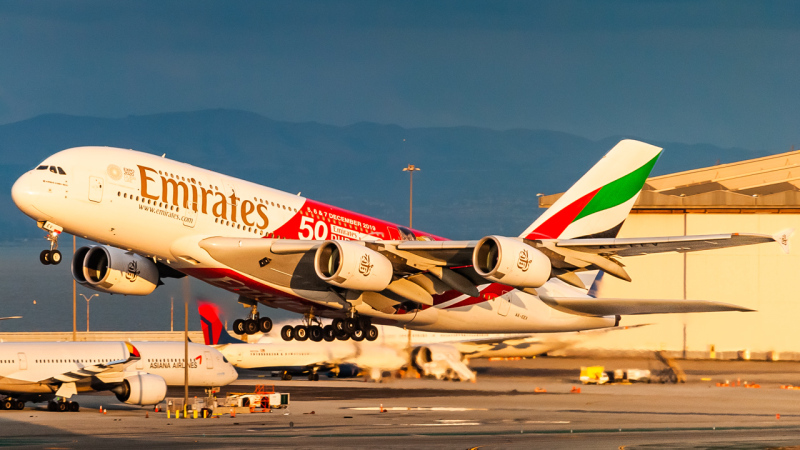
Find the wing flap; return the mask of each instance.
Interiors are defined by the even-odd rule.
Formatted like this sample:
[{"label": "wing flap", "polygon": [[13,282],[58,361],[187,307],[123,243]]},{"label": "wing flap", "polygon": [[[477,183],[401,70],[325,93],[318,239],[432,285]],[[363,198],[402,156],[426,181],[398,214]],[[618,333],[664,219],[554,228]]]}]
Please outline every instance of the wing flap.
[{"label": "wing flap", "polygon": [[591,316],[658,314],[709,312],[723,312],[727,311],[750,312],[755,310],[727,303],[703,300],[639,299],[605,298],[590,298],[586,297],[570,298],[554,298],[539,296],[542,301],[555,309],[572,314]]}]

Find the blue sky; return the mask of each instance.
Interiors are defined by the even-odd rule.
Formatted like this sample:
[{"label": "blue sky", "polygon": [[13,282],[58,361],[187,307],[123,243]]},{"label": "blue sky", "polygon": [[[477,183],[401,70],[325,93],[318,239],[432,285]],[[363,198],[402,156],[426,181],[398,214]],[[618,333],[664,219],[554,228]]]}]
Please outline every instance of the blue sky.
[{"label": "blue sky", "polygon": [[522,128],[559,130],[597,139],[613,135],[779,151],[799,146],[797,113],[800,97],[800,2],[682,1],[451,1],[132,1],[0,1],[0,123],[9,123],[49,112],[109,117],[212,108],[234,108],[256,112],[276,120],[315,121],[339,125],[368,121],[414,127],[474,125],[496,129]]}]

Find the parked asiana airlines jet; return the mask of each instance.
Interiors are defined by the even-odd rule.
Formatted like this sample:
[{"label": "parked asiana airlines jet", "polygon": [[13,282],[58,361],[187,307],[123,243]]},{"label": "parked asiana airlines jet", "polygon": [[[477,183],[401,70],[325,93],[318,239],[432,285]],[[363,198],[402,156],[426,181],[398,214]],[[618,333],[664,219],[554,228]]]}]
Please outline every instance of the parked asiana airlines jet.
[{"label": "parked asiana airlines jet", "polygon": [[[773,236],[746,233],[646,238],[615,238],[661,152],[660,148],[633,140],[622,140],[554,204],[517,237],[490,235],[477,240],[453,241],[155,155],[120,148],[76,147],[55,153],[16,181],[11,192],[16,205],[46,231],[50,246],[39,255],[44,264],[59,264],[58,237],[63,231],[100,243],[78,249],[71,262],[72,274],[79,284],[102,292],[131,295],[148,295],[166,278],[189,275],[237,294],[240,302],[252,308],[248,318],[234,322],[236,332],[270,331],[273,321],[258,314],[258,303],[304,314],[304,324],[280,330],[284,340],[377,339],[377,323],[427,331],[507,333],[557,332],[603,328],[618,325],[621,315],[748,310],[735,305],[699,300],[595,299],[577,274],[600,269],[609,275],[631,281],[619,258],[656,253],[697,251],[778,241],[786,251],[790,231]],[[323,327],[320,318],[333,318],[333,323]]]}]

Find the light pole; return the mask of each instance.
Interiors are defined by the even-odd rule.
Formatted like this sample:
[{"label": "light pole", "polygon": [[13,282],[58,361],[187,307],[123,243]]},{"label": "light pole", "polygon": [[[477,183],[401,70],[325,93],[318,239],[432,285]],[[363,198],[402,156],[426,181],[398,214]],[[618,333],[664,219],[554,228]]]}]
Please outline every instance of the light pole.
[{"label": "light pole", "polygon": [[410,163],[406,168],[403,168],[403,171],[407,171],[410,175],[410,186],[409,221],[409,228],[413,228],[413,175],[414,171],[420,171],[421,169],[417,167]]},{"label": "light pole", "polygon": [[[403,168],[403,171],[409,172],[410,178],[410,185],[409,208],[409,228],[413,229],[413,173],[416,171],[420,171],[421,169],[412,164],[408,164],[407,168]],[[412,338],[411,335],[411,330],[408,330],[408,338],[407,347],[410,352]],[[413,368],[410,363],[409,365],[409,376]]]},{"label": "light pole", "polygon": [[89,332],[90,316],[90,306],[89,308],[90,303],[89,303],[92,298],[96,296],[99,296],[99,294],[93,294],[87,298],[85,294],[81,293],[80,295],[86,300],[87,307],[86,312],[86,331]]}]

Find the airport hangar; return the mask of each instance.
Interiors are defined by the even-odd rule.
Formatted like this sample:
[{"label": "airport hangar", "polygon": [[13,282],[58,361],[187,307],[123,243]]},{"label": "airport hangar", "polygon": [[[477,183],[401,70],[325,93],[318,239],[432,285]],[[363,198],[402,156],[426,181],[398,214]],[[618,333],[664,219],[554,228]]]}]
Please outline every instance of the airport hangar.
[{"label": "airport hangar", "polygon": [[[730,303],[756,310],[745,314],[740,312],[624,316],[620,325],[651,324],[647,326],[591,338],[564,353],[590,353],[602,350],[623,354],[634,351],[665,350],[675,355],[693,358],[722,358],[785,359],[800,360],[800,199],[800,150],[776,155],[649,178],[618,237],[633,237],[712,234],[736,232],[774,234],[787,228],[795,228],[790,254],[784,254],[776,243],[685,254],[673,253],[621,259],[633,281],[629,283],[606,275],[599,296],[603,297],[713,300]],[[540,197],[539,207],[548,208],[561,194]]]}]

